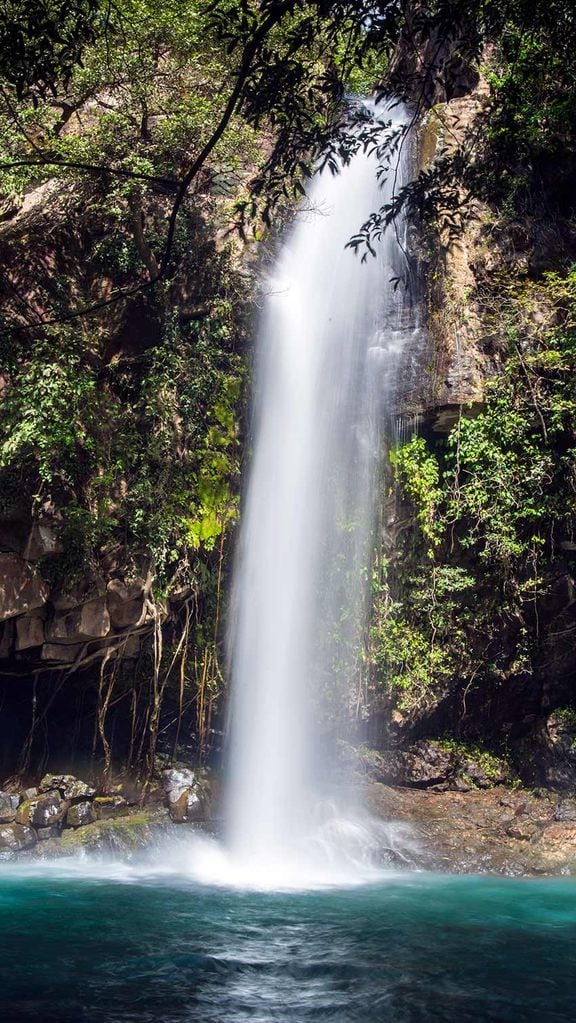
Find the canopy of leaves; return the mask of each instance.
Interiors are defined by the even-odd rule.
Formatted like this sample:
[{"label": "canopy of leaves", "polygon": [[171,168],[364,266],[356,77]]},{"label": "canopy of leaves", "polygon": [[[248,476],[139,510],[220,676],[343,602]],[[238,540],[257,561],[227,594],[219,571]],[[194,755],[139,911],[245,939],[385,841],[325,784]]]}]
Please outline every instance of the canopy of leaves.
[{"label": "canopy of leaves", "polygon": [[5,0],[0,9],[0,78],[13,87],[19,100],[29,94],[33,99],[38,94],[43,95],[48,91],[55,93],[59,86],[68,82],[75,66],[80,64],[84,48],[105,30],[108,14],[98,0],[11,0]]},{"label": "canopy of leaves", "polygon": [[[455,686],[461,688],[512,663],[515,671],[528,666],[547,639],[538,620],[538,602],[554,606],[546,586],[566,570],[562,563],[565,549],[573,550],[576,480],[576,271],[573,266],[563,273],[549,272],[538,282],[514,279],[497,282],[499,305],[491,325],[505,337],[508,348],[502,373],[488,382],[485,406],[477,414],[460,418],[444,442],[433,444],[417,436],[391,453],[396,480],[413,517],[415,531],[402,535],[393,571],[383,563],[375,575],[375,613],[372,632],[372,656],[377,674],[387,688],[398,691],[404,707],[433,706]],[[530,317],[536,308],[540,313],[538,328]],[[542,309],[549,312],[542,322]]]}]

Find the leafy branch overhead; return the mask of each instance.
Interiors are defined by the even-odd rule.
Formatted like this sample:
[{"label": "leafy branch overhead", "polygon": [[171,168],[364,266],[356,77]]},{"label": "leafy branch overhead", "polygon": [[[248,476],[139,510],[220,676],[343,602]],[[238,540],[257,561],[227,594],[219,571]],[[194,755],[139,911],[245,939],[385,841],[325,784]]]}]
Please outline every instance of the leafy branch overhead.
[{"label": "leafy branch overhead", "polygon": [[[163,225],[150,244],[154,257],[137,280],[92,302],[67,309],[67,316],[81,314],[172,278],[176,268],[175,242],[179,212],[223,170],[229,177],[249,132],[266,135],[266,145],[252,152],[253,172],[245,195],[236,196],[234,220],[242,233],[253,230],[259,219],[267,226],[303,189],[303,182],[319,162],[333,170],[359,147],[379,149],[382,175],[392,171],[395,147],[381,148],[381,123],[358,113],[351,115],[359,122],[352,140],[346,128],[345,98],[352,92],[379,90],[380,95],[394,93],[412,100],[415,118],[441,95],[451,96],[479,70],[488,46],[497,39],[508,72],[493,82],[492,109],[500,110],[502,129],[472,156],[469,142],[451,149],[359,228],[351,243],[354,248],[372,247],[402,208],[421,217],[442,214],[448,227],[456,230],[469,198],[484,193],[490,184],[490,152],[497,143],[510,144],[514,110],[535,79],[526,46],[539,73],[552,51],[560,54],[568,71],[574,62],[574,28],[569,3],[534,4],[521,0],[499,3],[483,0],[464,5],[454,0],[409,5],[381,0],[215,0],[171,0],[157,9],[145,0],[79,0],[71,5],[47,0],[40,3],[8,3],[0,17],[2,108],[6,131],[0,163],[5,206],[26,186],[50,176],[93,175],[103,181],[124,179],[142,187],[144,195],[174,194]],[[567,104],[559,99],[549,112],[557,120]],[[521,82],[513,71],[521,64],[525,73]]]},{"label": "leafy branch overhead", "polygon": [[35,102],[47,93],[55,94],[60,86],[68,84],[75,68],[81,62],[84,49],[107,29],[108,11],[98,0],[6,0],[0,11],[0,78],[13,87],[19,101],[28,96]]}]

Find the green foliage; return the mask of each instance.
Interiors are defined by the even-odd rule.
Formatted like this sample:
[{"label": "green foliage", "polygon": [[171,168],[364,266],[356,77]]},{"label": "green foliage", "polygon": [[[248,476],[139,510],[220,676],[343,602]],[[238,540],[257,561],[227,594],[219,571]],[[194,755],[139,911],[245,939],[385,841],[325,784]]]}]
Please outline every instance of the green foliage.
[{"label": "green foliage", "polygon": [[[575,59],[569,27],[561,11],[559,23],[552,29],[550,25],[529,27],[511,24],[503,34],[488,65],[484,69],[493,94],[486,134],[491,155],[497,159],[497,169],[494,175],[495,194],[501,195],[503,187],[516,191],[533,183],[534,170],[542,172],[547,162],[556,157],[564,160],[571,150],[576,132],[576,94],[574,89]],[[564,36],[559,30],[564,23]]]},{"label": "green foliage", "polygon": [[567,731],[572,730],[576,730],[576,710],[571,707],[560,707],[554,709],[553,713],[555,721],[561,728]]},{"label": "green foliage", "polygon": [[[57,242],[33,235],[24,255],[16,289],[3,291],[1,351],[5,382],[0,409],[0,471],[6,495],[10,479],[20,478],[20,516],[35,516],[42,507],[56,508],[65,554],[42,566],[53,581],[69,586],[84,573],[98,577],[103,559],[116,550],[127,572],[151,558],[157,591],[214,589],[214,552],[236,518],[243,361],[238,354],[246,289],[233,248],[214,241],[229,219],[229,208],[253,165],[262,159],[262,137],[239,115],[231,119],[227,134],[213,150],[212,161],[182,209],[173,238],[171,274],[160,286],[146,290],[162,256],[174,182],[218,127],[224,95],[234,82],[234,69],[216,33],[205,1],[118,0],[103,13],[91,0],[66,5],[49,1],[35,5],[22,4],[7,30],[20,39],[12,73],[6,60],[0,67],[0,163],[0,196],[9,217],[17,211],[26,189],[49,179],[55,181]],[[96,304],[120,286],[135,294],[126,304],[89,319],[65,320],[71,306]],[[24,80],[19,54],[27,53],[29,78]],[[35,60],[42,28],[44,64]],[[63,316],[63,323],[35,324]]]},{"label": "green foliage", "polygon": [[411,441],[390,451],[390,462],[406,494],[415,507],[419,528],[431,547],[429,553],[433,557],[433,549],[438,543],[440,539],[439,524],[436,519],[437,506],[442,497],[438,462],[433,454],[428,451],[424,440],[420,437],[414,437]]},{"label": "green foliage", "polygon": [[[501,373],[488,382],[483,409],[473,417],[462,416],[444,441],[433,446],[421,436],[390,452],[395,479],[413,520],[413,531],[403,533],[394,563],[376,574],[371,654],[376,676],[406,709],[435,703],[455,685],[466,686],[487,673],[528,669],[539,635],[531,635],[524,616],[543,593],[562,539],[570,540],[574,526],[574,495],[576,488],[576,270],[572,266],[564,273],[547,273],[540,282],[500,281],[489,329],[499,329],[509,350]],[[505,622],[515,642],[505,655],[500,638]],[[544,325],[535,329],[533,314],[535,307]]]},{"label": "green foliage", "polygon": [[425,564],[418,569],[410,562],[405,571],[395,570],[393,584],[395,600],[387,573],[375,580],[374,592],[375,608],[371,629],[370,644],[373,665],[378,676],[392,693],[396,691],[399,704],[406,710],[424,705],[437,698],[454,675],[466,650],[467,629],[475,620],[474,611],[476,602],[474,592],[475,578],[459,566]]},{"label": "green foliage", "polygon": [[61,328],[49,332],[49,341],[39,343],[34,352],[34,358],[19,365],[13,375],[4,400],[0,420],[0,472],[20,461],[36,460],[40,484],[51,484],[57,475],[64,484],[72,486],[80,464],[89,460],[95,448],[101,404],[97,400],[95,377],[82,365],[80,353],[74,350],[73,336],[70,330]]},{"label": "green foliage", "polygon": [[[43,337],[19,350],[9,347],[12,370],[0,411],[0,474],[9,480],[21,465],[27,465],[29,513],[48,500],[58,505],[62,515],[61,532],[65,554],[48,569],[54,581],[59,576],[69,586],[83,573],[97,572],[99,561],[108,549],[120,544],[126,564],[144,554],[153,560],[158,590],[190,582],[197,570],[196,558],[209,556],[217,541],[236,519],[237,505],[236,481],[239,470],[238,414],[241,401],[242,363],[234,351],[239,329],[233,318],[237,311],[229,302],[218,302],[206,317],[183,327],[172,308],[160,314],[161,331],[157,344],[140,354],[137,371],[121,360],[103,372],[101,361],[88,357],[89,339],[75,326],[49,327]],[[214,259],[210,271],[214,290],[233,272],[224,252]]]},{"label": "green foliage", "polygon": [[75,66],[80,63],[84,49],[104,27],[107,16],[97,0],[4,0],[0,13],[0,76],[15,88],[17,96],[21,98],[35,88],[42,94],[48,90],[55,92],[57,84],[68,81]]},{"label": "green foliage", "polygon": [[446,738],[438,741],[437,745],[445,751],[456,755],[465,767],[466,761],[470,761],[479,766],[490,782],[497,784],[501,779],[513,773],[507,756],[497,755],[484,747],[476,744],[465,743],[451,738]]}]

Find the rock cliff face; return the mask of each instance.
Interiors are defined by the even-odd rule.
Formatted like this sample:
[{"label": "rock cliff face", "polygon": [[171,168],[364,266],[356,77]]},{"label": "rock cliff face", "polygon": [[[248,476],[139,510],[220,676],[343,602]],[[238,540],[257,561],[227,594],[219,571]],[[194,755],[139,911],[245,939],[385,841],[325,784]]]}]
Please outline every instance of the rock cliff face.
[{"label": "rock cliff face", "polygon": [[[424,634],[437,651],[455,649],[457,622],[469,615],[462,635],[475,651],[463,675],[439,682],[434,696],[405,712],[396,713],[397,692],[372,729],[371,739],[386,746],[408,745],[416,739],[454,735],[512,751],[515,765],[525,783],[567,790],[576,786],[567,721],[574,706],[574,643],[576,616],[573,529],[574,509],[569,487],[560,499],[562,509],[541,539],[535,539],[534,568],[514,553],[506,564],[491,563],[475,547],[481,513],[455,525],[457,512],[446,535],[436,537],[437,553],[423,548],[416,519],[414,493],[386,500],[388,578],[397,581],[387,593],[418,625],[412,651],[406,646],[406,663],[421,655],[422,675],[433,674],[433,661],[414,651]],[[463,228],[452,237],[448,229],[427,226],[420,239],[426,294],[424,303],[427,345],[420,364],[419,386],[412,391],[406,411],[419,413],[419,427],[438,470],[437,490],[430,498],[431,516],[451,492],[442,489],[442,473],[446,468],[447,434],[453,445],[460,418],[473,419],[485,411],[492,384],[503,377],[527,394],[528,413],[534,418],[534,463],[542,442],[548,465],[569,460],[575,425],[569,414],[553,443],[548,418],[552,403],[546,392],[547,381],[557,381],[551,353],[542,357],[542,349],[555,347],[551,337],[571,302],[567,290],[558,307],[548,286],[550,280],[565,281],[576,254],[576,240],[570,206],[561,195],[555,203],[553,170],[516,207],[511,199],[505,210],[477,200],[467,204]],[[440,91],[422,119],[419,142],[419,165],[425,169],[468,139],[471,155],[477,137],[471,127],[486,103],[487,84],[480,78],[469,92],[448,99]],[[477,592],[454,598],[457,609],[450,625],[421,628],[425,606],[431,616],[446,596],[435,589],[443,571],[470,574]],[[534,483],[534,507],[526,499],[526,522],[543,491],[559,486],[551,470],[542,483]],[[573,370],[570,314],[563,341],[569,351],[556,362],[569,375]],[[484,626],[475,625],[473,606],[480,622],[483,604],[491,609]],[[502,408],[501,434],[515,410]],[[494,530],[499,529],[497,501],[494,502]],[[500,488],[509,485],[503,472]],[[470,474],[457,484],[466,487]],[[427,570],[426,557],[436,562]],[[514,439],[503,451],[514,450]],[[525,474],[533,469],[529,458]],[[448,462],[454,480],[454,462]]]},{"label": "rock cliff face", "polygon": [[[85,570],[58,570],[69,563],[72,539],[66,532],[67,509],[80,495],[56,477],[34,494],[34,482],[23,463],[19,482],[13,473],[0,499],[0,659],[10,662],[16,673],[64,668],[69,671],[87,660],[118,653],[129,659],[135,658],[155,616],[149,599],[154,575],[151,556],[143,549],[136,559],[128,559],[120,544],[111,545]],[[90,254],[106,234],[106,224],[84,210],[90,194],[49,182],[30,191],[21,206],[0,227],[0,257],[7,267],[0,290],[3,320],[14,336],[34,336],[34,323],[57,305],[65,285],[68,301],[83,305],[87,295],[105,297],[116,285],[112,266],[104,277]],[[87,342],[82,358],[92,365],[104,390],[106,366],[142,354],[158,338],[160,328],[155,311],[119,303],[91,319],[91,340]],[[81,421],[77,422],[76,460],[84,459]],[[9,401],[13,384],[9,372],[3,379],[3,398]],[[52,340],[56,359],[60,340],[56,337]]]},{"label": "rock cliff face", "polygon": [[[154,609],[149,602],[152,576],[129,579],[113,578],[103,582],[104,593],[90,596],[92,587],[86,579],[64,595],[45,581],[38,568],[38,559],[33,559],[25,548],[28,558],[17,552],[0,552],[0,617],[2,624],[0,640],[0,657],[14,660],[14,664],[25,669],[74,667],[95,653],[116,652],[129,659],[137,656],[141,639],[154,620]],[[44,527],[45,535],[53,536],[48,527]]]},{"label": "rock cliff face", "polygon": [[[207,190],[183,211],[178,243],[183,250],[178,269],[160,291],[129,290],[142,279],[143,245],[170,208],[170,197],[153,196],[137,211],[121,196],[112,216],[103,209],[99,182],[56,182],[30,188],[20,209],[12,209],[0,225],[0,257],[8,268],[0,284],[2,375],[0,379],[0,733],[0,768],[5,774],[48,753],[66,767],[66,758],[87,760],[110,679],[120,679],[120,718],[114,708],[96,743],[97,755],[109,727],[115,732],[119,757],[144,756],[147,740],[125,738],[134,726],[141,734],[150,728],[150,685],[158,685],[156,700],[171,702],[184,656],[194,665],[186,679],[188,698],[175,697],[194,716],[197,677],[216,690],[220,588],[226,564],[225,538],[236,517],[243,362],[240,353],[247,291],[237,247],[217,238],[222,199]],[[93,305],[91,315],[69,318],[69,311]],[[129,295],[107,306],[108,298],[124,287]],[[201,713],[213,714],[213,695]]]},{"label": "rock cliff face", "polygon": [[[485,227],[489,212],[476,201],[468,210],[468,219],[463,229],[452,235],[449,229],[427,230],[420,243],[423,249],[422,273],[424,280],[424,301],[427,348],[420,360],[417,393],[420,414],[437,434],[444,434],[454,425],[462,411],[469,414],[483,401],[485,381],[498,369],[498,360],[484,329],[475,270],[479,252],[488,246]],[[450,153],[463,142],[483,107],[486,91],[485,83],[477,78],[468,82],[462,82],[461,94],[448,100],[440,98],[424,115],[420,124],[416,157],[420,170],[427,170],[442,156]]]}]

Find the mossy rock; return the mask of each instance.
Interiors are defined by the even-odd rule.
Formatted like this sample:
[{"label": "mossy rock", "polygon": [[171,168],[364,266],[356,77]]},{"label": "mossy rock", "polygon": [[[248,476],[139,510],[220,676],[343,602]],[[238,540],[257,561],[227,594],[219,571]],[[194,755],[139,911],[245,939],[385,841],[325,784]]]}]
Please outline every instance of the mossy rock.
[{"label": "mossy rock", "polygon": [[152,815],[145,810],[131,815],[115,819],[101,820],[77,829],[65,832],[58,844],[62,851],[68,852],[82,848],[106,851],[121,852],[132,851],[145,845],[150,840],[149,827],[153,819]]}]

